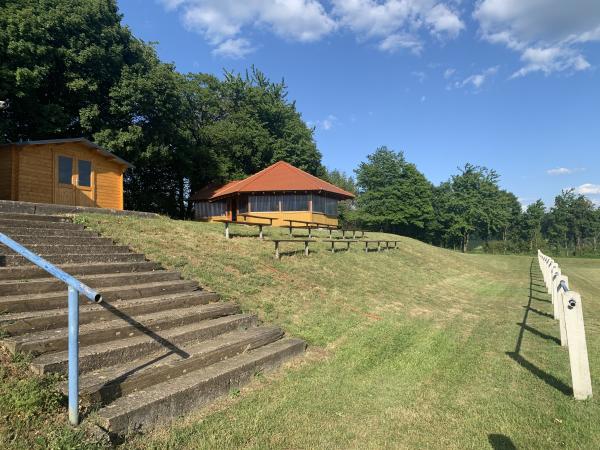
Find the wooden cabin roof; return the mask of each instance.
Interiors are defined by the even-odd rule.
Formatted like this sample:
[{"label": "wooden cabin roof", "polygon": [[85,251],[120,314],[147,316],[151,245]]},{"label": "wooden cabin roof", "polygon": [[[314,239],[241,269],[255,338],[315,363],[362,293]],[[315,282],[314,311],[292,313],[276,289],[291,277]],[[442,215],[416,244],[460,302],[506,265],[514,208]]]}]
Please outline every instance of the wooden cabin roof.
[{"label": "wooden cabin roof", "polygon": [[54,139],[44,140],[24,141],[0,145],[0,148],[14,146],[43,145],[74,143],[78,143],[95,150],[108,159],[131,168],[135,167],[132,164],[119,157],[113,153],[101,147],[85,138],[67,138],[63,139]]},{"label": "wooden cabin roof", "polygon": [[194,194],[191,199],[195,201],[204,200],[215,200],[233,195],[237,193],[268,192],[311,191],[324,192],[336,195],[342,199],[354,198],[353,194],[295,167],[284,161],[280,161],[245,179],[230,182],[224,185],[218,185],[212,184],[207,186]]}]

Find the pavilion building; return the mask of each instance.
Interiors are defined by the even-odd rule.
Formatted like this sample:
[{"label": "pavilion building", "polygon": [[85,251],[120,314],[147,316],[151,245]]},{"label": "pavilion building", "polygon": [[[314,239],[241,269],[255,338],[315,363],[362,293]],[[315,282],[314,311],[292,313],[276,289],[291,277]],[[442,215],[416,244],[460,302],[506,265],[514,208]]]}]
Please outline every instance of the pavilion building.
[{"label": "pavilion building", "polygon": [[333,226],[338,225],[338,201],[355,198],[353,194],[293,166],[285,161],[280,161],[245,179],[230,182],[224,185],[209,185],[192,195],[191,199],[194,205],[195,220],[213,221],[228,220],[239,222],[258,222],[256,216],[273,218],[273,226],[288,226],[287,220],[295,220]]}]

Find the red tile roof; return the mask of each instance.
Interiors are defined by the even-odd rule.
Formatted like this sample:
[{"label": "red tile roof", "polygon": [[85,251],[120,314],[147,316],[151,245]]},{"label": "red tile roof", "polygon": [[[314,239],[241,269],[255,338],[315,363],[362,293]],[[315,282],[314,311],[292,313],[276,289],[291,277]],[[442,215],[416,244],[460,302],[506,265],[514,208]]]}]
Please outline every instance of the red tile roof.
[{"label": "red tile roof", "polygon": [[195,193],[191,198],[193,200],[214,200],[232,195],[238,193],[265,192],[290,191],[317,191],[330,193],[344,199],[354,198],[353,194],[303,171],[284,161],[280,161],[243,180],[233,181],[221,186],[210,185]]}]

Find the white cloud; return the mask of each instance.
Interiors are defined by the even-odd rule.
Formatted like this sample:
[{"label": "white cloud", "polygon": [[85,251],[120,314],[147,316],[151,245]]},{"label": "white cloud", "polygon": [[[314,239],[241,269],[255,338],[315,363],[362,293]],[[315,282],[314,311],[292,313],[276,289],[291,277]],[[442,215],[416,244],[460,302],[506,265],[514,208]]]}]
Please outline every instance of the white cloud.
[{"label": "white cloud", "polygon": [[189,29],[201,33],[215,48],[214,54],[229,56],[233,54],[242,56],[248,53],[252,46],[248,39],[240,37],[246,27],[265,27],[281,37],[295,41],[308,42],[319,40],[336,28],[336,23],[326,12],[319,0],[248,0],[244,1],[230,0],[158,0],[169,10],[177,10],[181,12],[184,25]]},{"label": "white cloud", "polygon": [[459,88],[471,86],[477,90],[481,89],[481,88],[488,78],[494,75],[498,72],[498,66],[494,66],[487,69],[480,73],[474,74],[460,81],[456,81],[454,84],[454,88]]},{"label": "white cloud", "polygon": [[422,103],[426,101],[426,96],[422,96],[420,100]]},{"label": "white cloud", "polygon": [[451,78],[454,74],[455,74],[456,70],[452,68],[447,68],[444,72],[444,78],[447,79]]},{"label": "white cloud", "polygon": [[439,34],[446,34],[451,37],[456,37],[464,27],[463,23],[455,13],[449,9],[446,5],[439,3],[427,12],[425,19],[434,33]]},{"label": "white cloud", "polygon": [[490,42],[504,45],[511,49],[520,53],[523,66],[513,74],[513,78],[523,76],[533,72],[541,72],[547,75],[553,72],[586,70],[591,66],[583,55],[579,44],[594,41],[600,41],[600,0],[481,0],[475,8],[474,17],[479,21],[482,37]]},{"label": "white cloud", "polygon": [[419,83],[423,83],[426,78],[427,78],[427,74],[425,72],[419,71],[414,71],[410,74],[418,79]]},{"label": "white cloud", "polygon": [[243,38],[236,39],[228,39],[218,44],[212,52],[214,56],[230,57],[228,58],[238,59],[242,58],[251,53],[255,50],[252,46],[249,41]]},{"label": "white cloud", "polygon": [[583,195],[600,195],[600,185],[596,184],[586,183],[576,188],[576,192]]},{"label": "white cloud", "polygon": [[563,175],[568,175],[576,173],[585,171],[585,168],[572,168],[558,167],[560,168],[555,168],[547,170],[546,172],[547,174],[552,176]]},{"label": "white cloud", "polygon": [[353,31],[362,39],[374,39],[378,41],[378,48],[383,51],[395,51],[399,49],[408,49],[415,53],[419,53],[423,47],[422,38],[419,33],[425,31],[430,33],[440,38],[455,38],[465,26],[457,13],[444,3],[433,0],[386,0],[382,1],[368,0],[332,0],[333,6],[333,15],[338,19],[339,23]]}]

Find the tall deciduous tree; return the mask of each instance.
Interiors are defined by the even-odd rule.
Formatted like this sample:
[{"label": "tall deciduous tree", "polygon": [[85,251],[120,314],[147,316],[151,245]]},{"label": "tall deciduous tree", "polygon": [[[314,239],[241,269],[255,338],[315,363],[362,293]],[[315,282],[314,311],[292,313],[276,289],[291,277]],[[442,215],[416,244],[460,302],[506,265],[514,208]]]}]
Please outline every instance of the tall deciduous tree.
[{"label": "tall deciduous tree", "polygon": [[418,171],[415,165],[406,161],[402,152],[396,152],[383,146],[367,157],[368,161],[361,163],[355,171],[359,196],[357,200],[357,217],[360,222],[369,228],[400,233],[410,236],[424,238],[427,233],[427,226],[433,220],[432,191],[432,186],[422,173]]}]

